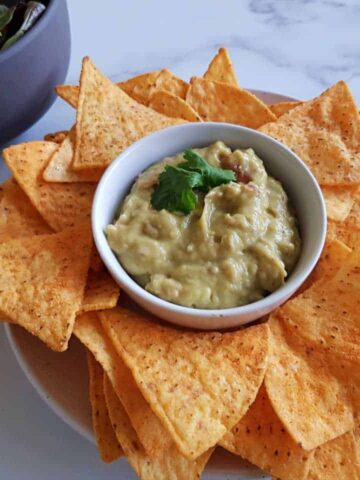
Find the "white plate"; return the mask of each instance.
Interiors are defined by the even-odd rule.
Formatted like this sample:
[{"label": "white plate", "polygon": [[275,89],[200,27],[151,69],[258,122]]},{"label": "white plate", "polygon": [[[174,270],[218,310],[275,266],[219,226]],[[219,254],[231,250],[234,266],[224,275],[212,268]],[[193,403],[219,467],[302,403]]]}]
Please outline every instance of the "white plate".
[{"label": "white plate", "polygon": [[[14,325],[8,324],[4,326],[10,344],[20,366],[29,380],[40,396],[61,419],[90,442],[95,443],[91,425],[91,420],[88,396],[88,381],[84,347],[74,337],[71,341],[69,349],[63,353],[56,353],[47,348],[44,344],[24,330]],[[270,478],[253,466],[237,457],[229,454],[222,449],[218,449],[210,461],[202,478],[206,480],[257,480]],[[293,101],[293,98],[268,92],[251,90],[267,104],[285,101]]]}]

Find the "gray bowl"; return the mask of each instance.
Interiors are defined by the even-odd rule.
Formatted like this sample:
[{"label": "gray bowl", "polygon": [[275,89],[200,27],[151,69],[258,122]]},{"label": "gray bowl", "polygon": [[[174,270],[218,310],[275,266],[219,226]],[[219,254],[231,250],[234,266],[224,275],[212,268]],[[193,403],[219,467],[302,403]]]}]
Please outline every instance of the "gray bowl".
[{"label": "gray bowl", "polygon": [[69,64],[71,39],[68,13],[66,0],[49,0],[47,9],[31,29],[13,45],[6,50],[0,52],[0,144],[4,143],[27,129],[45,113],[56,99],[54,85],[64,82]]}]

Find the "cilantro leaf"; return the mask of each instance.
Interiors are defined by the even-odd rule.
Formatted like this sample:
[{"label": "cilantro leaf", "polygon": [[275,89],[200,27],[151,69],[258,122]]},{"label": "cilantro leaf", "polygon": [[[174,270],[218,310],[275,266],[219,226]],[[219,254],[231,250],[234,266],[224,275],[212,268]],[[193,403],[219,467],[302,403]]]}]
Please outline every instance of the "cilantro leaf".
[{"label": "cilantro leaf", "polygon": [[211,166],[208,162],[207,162],[197,153],[190,149],[186,149],[183,156],[186,162],[179,164],[178,167],[187,170],[191,171],[195,171],[201,174],[203,178],[204,187],[205,191],[209,191],[210,189],[222,184],[228,183],[232,181],[236,181],[236,177],[234,171],[230,170],[227,170]]},{"label": "cilantro leaf", "polygon": [[159,183],[152,193],[151,200],[151,206],[157,210],[165,209],[171,212],[181,212],[188,215],[196,206],[197,202],[197,197],[192,188],[201,187],[203,183],[201,174],[194,171],[188,171],[178,167],[167,165],[159,177]]},{"label": "cilantro leaf", "polygon": [[158,184],[153,191],[151,197],[151,206],[157,210],[165,209],[171,212],[180,212],[188,214],[195,209],[197,202],[197,197],[193,189],[198,189],[207,192],[211,189],[219,185],[231,182],[236,180],[235,173],[231,170],[224,170],[210,165],[199,155],[190,149],[184,151],[184,157],[186,161],[176,166],[166,165],[164,171],[160,174]]}]

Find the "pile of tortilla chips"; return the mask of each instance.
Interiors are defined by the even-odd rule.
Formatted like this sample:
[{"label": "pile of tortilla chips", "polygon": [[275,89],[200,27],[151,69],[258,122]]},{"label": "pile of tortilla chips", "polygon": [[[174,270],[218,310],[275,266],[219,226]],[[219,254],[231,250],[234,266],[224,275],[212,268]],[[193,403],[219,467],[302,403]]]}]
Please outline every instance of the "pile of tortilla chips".
[{"label": "pile of tortilla chips", "polygon": [[[65,351],[73,333],[87,349],[93,426],[102,460],[109,463],[124,454],[141,480],[198,480],[214,449],[220,446],[256,465],[275,478],[286,480],[354,480],[360,478],[360,124],[359,111],[345,82],[338,82],[318,97],[306,102],[286,102],[268,106],[253,94],[239,86],[228,52],[221,48],[204,75],[185,82],[167,69],[146,73],[114,85],[85,57],[79,86],[64,85],[56,87],[59,95],[76,109],[76,120],[72,129],[47,135],[44,140],[15,145],[4,150],[4,159],[13,176],[0,188],[0,313],[3,320],[23,327],[56,351]],[[293,149],[313,171],[322,189],[327,206],[328,232],[326,244],[318,265],[297,294],[262,323],[232,332],[204,332],[180,330],[162,323],[131,303],[119,290],[94,250],[89,218],[95,185],[106,168],[129,144],[157,130],[182,122],[219,121],[257,128]]]}]

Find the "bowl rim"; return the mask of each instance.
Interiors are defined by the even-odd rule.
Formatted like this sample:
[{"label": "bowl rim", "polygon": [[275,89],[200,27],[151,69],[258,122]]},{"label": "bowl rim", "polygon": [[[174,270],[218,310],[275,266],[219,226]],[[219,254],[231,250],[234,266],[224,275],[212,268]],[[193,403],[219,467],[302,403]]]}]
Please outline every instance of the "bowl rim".
[{"label": "bowl rim", "polygon": [[[219,122],[198,122],[172,126],[153,133],[135,142],[123,151],[106,169],[98,185],[94,196],[91,215],[92,231],[97,251],[111,274],[124,289],[132,292],[136,298],[141,297],[145,302],[154,304],[158,309],[170,311],[175,315],[196,316],[200,318],[227,318],[237,316],[246,316],[257,310],[273,310],[272,305],[284,303],[303,283],[314,268],[321,254],[325,243],[327,228],[326,205],[320,187],[312,172],[302,160],[290,149],[282,143],[263,133],[253,129],[238,125]],[[297,275],[295,283],[290,277],[283,286],[266,296],[254,302],[235,307],[216,309],[208,309],[183,306],[163,299],[147,291],[134,280],[125,270],[107,242],[104,250],[101,237],[105,235],[97,221],[101,210],[101,200],[103,193],[103,187],[116,169],[119,162],[120,162],[146,143],[153,141],[171,129],[176,136],[177,130],[195,128],[207,128],[209,127],[228,128],[240,132],[244,131],[261,137],[271,144],[281,148],[299,164],[303,170],[309,184],[316,192],[319,202],[321,213],[321,234],[318,238],[311,257]],[[301,257],[302,251],[298,260],[299,261]]]},{"label": "bowl rim", "polygon": [[66,0],[50,0],[45,10],[36,23],[32,26],[28,32],[7,49],[0,51],[0,64],[18,53],[21,49],[26,47],[30,43],[31,43],[36,36],[42,32],[47,25],[54,14],[55,4],[60,1],[66,4]]}]

